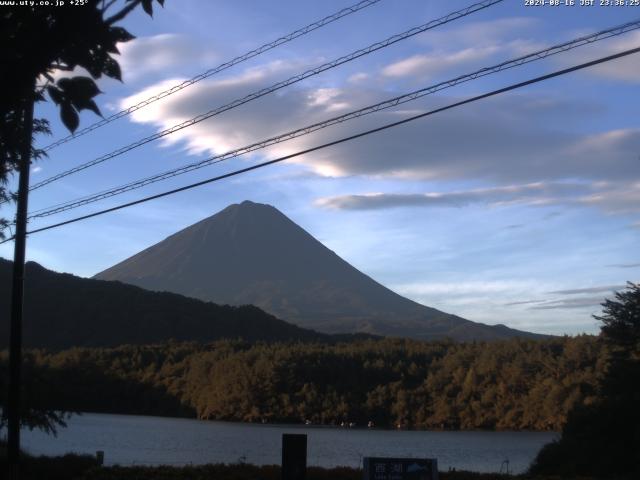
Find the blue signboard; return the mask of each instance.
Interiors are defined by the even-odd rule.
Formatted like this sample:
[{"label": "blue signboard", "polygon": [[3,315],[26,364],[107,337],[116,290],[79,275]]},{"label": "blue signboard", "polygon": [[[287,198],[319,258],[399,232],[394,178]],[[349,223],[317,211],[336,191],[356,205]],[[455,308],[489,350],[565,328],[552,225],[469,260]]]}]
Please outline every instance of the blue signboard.
[{"label": "blue signboard", "polygon": [[363,462],[363,480],[438,480],[437,459],[396,458],[370,457],[364,457]]}]

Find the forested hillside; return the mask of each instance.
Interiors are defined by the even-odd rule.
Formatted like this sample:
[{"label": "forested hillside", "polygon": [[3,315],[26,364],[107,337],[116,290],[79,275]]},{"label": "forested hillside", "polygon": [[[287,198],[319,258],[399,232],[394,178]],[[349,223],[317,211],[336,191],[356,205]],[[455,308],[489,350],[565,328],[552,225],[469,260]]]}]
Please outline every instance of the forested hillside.
[{"label": "forested hillside", "polygon": [[[152,292],[131,285],[83,278],[68,274],[53,272],[33,262],[28,262],[26,266],[24,321],[24,342],[27,347],[62,349],[78,346],[105,347],[126,344],[145,344],[165,342],[171,340],[209,342],[223,338],[242,338],[246,340],[281,341],[299,340],[310,341],[329,341],[330,337],[286,323],[254,306],[235,306],[219,305],[165,292]],[[8,318],[10,309],[11,275],[12,262],[0,258],[0,318]],[[0,349],[8,345],[8,320],[0,323]]]},{"label": "forested hillside", "polygon": [[370,420],[380,427],[397,426],[426,429],[520,429],[557,430],[562,426],[570,409],[575,405],[588,405],[597,398],[596,385],[605,365],[605,350],[596,337],[582,336],[541,341],[512,340],[488,343],[421,342],[395,339],[372,340],[335,344],[252,344],[235,341],[220,341],[206,346],[187,343],[171,343],[153,346],[126,346],[110,349],[77,348],[56,353],[33,351],[28,356],[32,381],[35,375],[47,380],[39,383],[30,382],[33,399],[46,397],[49,407],[87,411],[195,416],[199,418],[257,422],[302,422],[308,420],[315,424],[339,424],[344,421],[363,426]]}]

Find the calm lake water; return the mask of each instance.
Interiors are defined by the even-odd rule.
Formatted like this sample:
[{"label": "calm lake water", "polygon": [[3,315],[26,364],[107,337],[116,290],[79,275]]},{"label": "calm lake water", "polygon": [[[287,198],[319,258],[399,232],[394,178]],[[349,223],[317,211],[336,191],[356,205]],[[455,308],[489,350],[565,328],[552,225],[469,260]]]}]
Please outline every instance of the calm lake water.
[{"label": "calm lake water", "polygon": [[503,461],[509,459],[510,472],[524,472],[542,446],[558,436],[554,432],[453,432],[399,431],[313,427],[290,425],[263,425],[202,421],[187,419],[100,414],[84,414],[70,418],[67,429],[61,429],[56,438],[34,431],[22,431],[22,446],[32,454],[57,455],[72,452],[93,454],[100,449],[104,451],[106,465],[173,465],[246,462],[257,465],[281,464],[281,434],[286,433],[306,433],[308,437],[308,464],[325,467],[344,466],[359,467],[363,456],[396,456],[437,458],[441,471],[450,467],[483,472],[499,471]]}]

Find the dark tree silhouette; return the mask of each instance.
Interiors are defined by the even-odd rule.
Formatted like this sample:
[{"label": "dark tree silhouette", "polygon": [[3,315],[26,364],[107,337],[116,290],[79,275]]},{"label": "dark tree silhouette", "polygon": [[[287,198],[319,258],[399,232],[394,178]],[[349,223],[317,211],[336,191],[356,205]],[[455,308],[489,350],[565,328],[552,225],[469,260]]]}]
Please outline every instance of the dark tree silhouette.
[{"label": "dark tree silhouette", "polygon": [[601,330],[602,335],[613,348],[614,353],[622,358],[633,358],[637,360],[640,353],[640,285],[629,282],[626,290],[615,293],[615,300],[607,299],[603,305],[603,315],[593,317],[603,323]]},{"label": "dark tree silhouette", "polygon": [[[101,115],[94,99],[100,92],[94,80],[105,76],[121,80],[120,68],[113,55],[118,53],[117,44],[135,38],[128,31],[116,25],[139,5],[152,16],[153,0],[112,0],[106,1],[90,0],[82,5],[59,7],[49,6],[4,6],[0,12],[0,30],[2,37],[0,44],[0,57],[2,64],[0,71],[0,83],[2,90],[0,97],[0,202],[13,199],[13,195],[7,191],[7,179],[17,171],[21,147],[25,133],[24,110],[27,103],[43,101],[48,97],[59,107],[61,119],[66,127],[73,132],[79,125],[79,110],[89,110]],[[34,119],[33,124],[33,135],[50,132],[47,119]],[[57,71],[76,71],[83,70],[89,75],[55,80],[54,75]],[[0,239],[7,224],[6,219],[0,219]],[[43,153],[32,149],[31,159],[41,157]],[[156,0],[161,6],[165,0]],[[38,87],[33,91],[34,82]]]},{"label": "dark tree silhouette", "polygon": [[600,401],[592,405],[575,408],[569,416],[559,441],[545,446],[532,466],[532,473],[544,473],[566,475],[581,475],[622,478],[640,478],[640,285],[629,282],[626,290],[615,293],[615,300],[606,300],[603,304],[603,314],[594,317],[602,322],[601,339],[608,348],[608,364],[604,378],[600,382]]},{"label": "dark tree silhouette", "polygon": [[[23,357],[23,368],[24,376],[27,381],[22,383],[21,421],[22,426],[31,429],[39,429],[49,434],[56,435],[58,427],[66,427],[66,419],[72,415],[69,409],[52,409],[50,403],[52,399],[62,394],[64,388],[53,381],[50,370],[40,365],[35,364],[33,355],[28,354]],[[3,395],[7,390],[8,366],[6,355],[0,353],[0,391]],[[6,427],[7,419],[3,417],[0,421],[0,430]]]},{"label": "dark tree silhouette", "polygon": [[[33,104],[49,97],[59,108],[62,122],[72,133],[78,127],[80,110],[88,110],[101,114],[93,98],[100,93],[94,80],[106,76],[121,80],[120,68],[113,55],[118,53],[117,44],[134,38],[126,29],[116,25],[139,6],[152,16],[153,0],[89,0],[81,4],[64,6],[24,5],[4,6],[0,12],[0,30],[2,37],[0,44],[0,57],[2,64],[0,77],[0,202],[12,200],[16,197],[6,189],[8,178],[20,170],[20,164],[41,157],[44,153],[33,149],[33,135],[50,132],[48,119],[32,119]],[[42,405],[34,405],[20,416],[22,424],[50,431],[58,424],[63,424],[64,417]],[[54,76],[58,71],[85,72],[89,74],[55,80]],[[0,239],[5,237],[3,230],[9,225],[8,220],[0,218]],[[156,0],[161,6],[165,0]]]}]

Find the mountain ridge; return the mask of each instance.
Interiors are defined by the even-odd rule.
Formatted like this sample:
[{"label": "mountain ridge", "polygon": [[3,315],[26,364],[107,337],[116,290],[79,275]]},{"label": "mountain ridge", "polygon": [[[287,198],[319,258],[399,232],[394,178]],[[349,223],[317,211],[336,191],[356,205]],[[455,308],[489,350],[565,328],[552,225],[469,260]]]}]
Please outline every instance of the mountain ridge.
[{"label": "mountain ridge", "polygon": [[[229,339],[242,338],[248,341],[337,341],[350,338],[333,337],[289,324],[253,306],[232,306],[218,305],[168,292],[152,292],[135,286],[122,283],[82,278],[71,274],[51,271],[34,262],[26,263],[23,333],[25,347],[57,350],[74,347],[113,347],[126,344],[139,345],[162,343],[171,340],[205,343],[225,338]],[[0,257],[0,318],[9,318],[12,262]],[[7,347],[9,322],[0,322],[0,349]]]}]

